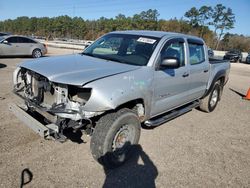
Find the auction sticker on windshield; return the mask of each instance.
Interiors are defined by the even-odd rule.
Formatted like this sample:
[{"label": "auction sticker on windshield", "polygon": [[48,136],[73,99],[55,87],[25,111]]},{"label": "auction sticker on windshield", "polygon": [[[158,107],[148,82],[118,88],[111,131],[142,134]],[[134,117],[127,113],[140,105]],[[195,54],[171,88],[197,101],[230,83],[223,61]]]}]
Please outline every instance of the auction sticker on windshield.
[{"label": "auction sticker on windshield", "polygon": [[150,44],[153,44],[156,40],[149,38],[141,37],[136,41]]}]

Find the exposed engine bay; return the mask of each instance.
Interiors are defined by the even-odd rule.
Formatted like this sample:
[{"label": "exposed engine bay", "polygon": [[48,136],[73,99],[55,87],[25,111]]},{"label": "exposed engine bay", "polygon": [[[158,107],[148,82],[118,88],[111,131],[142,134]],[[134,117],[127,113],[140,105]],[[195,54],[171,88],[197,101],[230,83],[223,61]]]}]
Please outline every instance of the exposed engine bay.
[{"label": "exposed engine bay", "polygon": [[80,87],[50,82],[47,78],[41,75],[27,69],[18,67],[15,71],[13,75],[14,87],[14,93],[16,94],[24,100],[27,111],[37,112],[43,116],[48,123],[53,123],[58,126],[58,134],[62,133],[64,129],[69,128],[77,129],[84,128],[90,128],[92,124],[91,118],[97,115],[101,114],[101,112],[87,112],[83,110],[85,104],[91,96],[91,88],[80,88]]}]

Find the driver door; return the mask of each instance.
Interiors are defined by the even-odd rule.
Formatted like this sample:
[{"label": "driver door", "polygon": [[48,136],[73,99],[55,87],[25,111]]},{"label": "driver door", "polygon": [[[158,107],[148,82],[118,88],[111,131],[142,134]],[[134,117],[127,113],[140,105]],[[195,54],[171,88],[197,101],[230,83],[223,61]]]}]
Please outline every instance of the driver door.
[{"label": "driver door", "polygon": [[9,56],[13,55],[17,55],[17,46],[16,48],[18,40],[17,37],[10,37],[6,39],[5,40],[9,43],[5,43],[2,41],[0,45],[2,55],[1,53],[1,55]]},{"label": "driver door", "polygon": [[[188,102],[188,91],[190,90],[189,85],[190,80],[189,75],[189,67],[186,61],[186,55],[185,40],[182,38],[177,38],[175,39],[171,39],[167,41],[161,51],[158,64],[159,66],[154,73],[154,93],[152,102],[151,117],[156,116],[184,104]],[[163,58],[171,58],[171,57],[179,59],[180,67],[173,69],[165,68],[161,67],[160,64]]]}]

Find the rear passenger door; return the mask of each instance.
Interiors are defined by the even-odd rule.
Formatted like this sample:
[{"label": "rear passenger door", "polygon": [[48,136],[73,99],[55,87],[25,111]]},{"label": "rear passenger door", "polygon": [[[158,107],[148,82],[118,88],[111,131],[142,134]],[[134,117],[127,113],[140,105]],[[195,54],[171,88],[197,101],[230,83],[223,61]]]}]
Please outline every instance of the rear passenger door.
[{"label": "rear passenger door", "polygon": [[209,77],[209,68],[210,68],[208,60],[206,60],[205,49],[203,41],[194,39],[188,39],[189,62],[190,68],[190,85],[189,83],[190,89],[190,97],[194,99],[197,99],[201,97],[205,93]]},{"label": "rear passenger door", "polygon": [[18,55],[31,55],[32,53],[33,46],[35,42],[33,40],[23,37],[18,37]]}]

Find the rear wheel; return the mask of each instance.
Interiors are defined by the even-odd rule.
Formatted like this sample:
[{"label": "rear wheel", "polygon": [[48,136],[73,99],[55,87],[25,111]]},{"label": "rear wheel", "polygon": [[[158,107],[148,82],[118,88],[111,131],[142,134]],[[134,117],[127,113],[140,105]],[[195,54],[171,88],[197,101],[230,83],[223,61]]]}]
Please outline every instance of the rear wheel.
[{"label": "rear wheel", "polygon": [[138,116],[132,111],[128,109],[121,109],[119,111],[104,115],[96,124],[95,129],[92,136],[90,145],[92,154],[95,160],[97,160],[99,163],[108,168],[113,168],[117,167],[121,165],[131,156],[133,145],[138,144],[139,139],[140,135],[140,122]]},{"label": "rear wheel", "polygon": [[211,90],[210,94],[201,100],[201,103],[199,107],[202,111],[208,112],[212,112],[216,107],[220,97],[221,89],[220,81],[217,81],[214,85],[212,90]]},{"label": "rear wheel", "polygon": [[34,58],[40,58],[42,55],[42,53],[40,49],[35,49],[34,51],[33,49],[32,56]]}]

